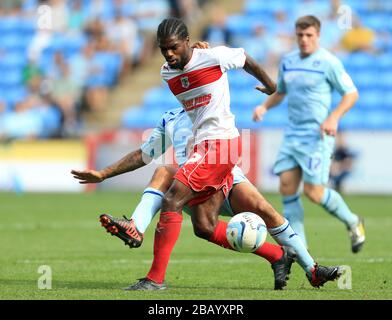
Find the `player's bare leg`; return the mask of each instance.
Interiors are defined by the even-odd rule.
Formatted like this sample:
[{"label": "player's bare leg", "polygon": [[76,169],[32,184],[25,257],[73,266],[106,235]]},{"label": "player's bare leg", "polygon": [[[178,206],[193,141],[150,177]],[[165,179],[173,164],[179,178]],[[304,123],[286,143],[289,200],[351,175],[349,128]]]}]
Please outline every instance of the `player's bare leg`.
[{"label": "player's bare leg", "polygon": [[161,166],[155,169],[154,173],[149,183],[148,187],[150,187],[161,191],[165,194],[173,182],[173,178],[178,169],[172,166]]},{"label": "player's bare leg", "polygon": [[202,203],[198,205],[191,208],[191,218],[193,226],[194,234],[198,237],[208,240],[212,237],[215,229],[216,229],[218,221],[219,209],[223,203],[225,197],[222,191],[218,191],[212,195],[209,199]]},{"label": "player's bare leg", "polygon": [[[226,237],[227,222],[218,219],[218,216],[215,210],[219,208],[220,204],[224,199],[224,195],[221,191],[214,194],[211,198],[192,209],[192,221],[194,229],[194,233],[198,236],[227,249],[233,250],[229,244]],[[281,290],[286,286],[291,266],[293,262],[293,255],[285,248],[268,243],[265,243],[253,253],[260,256],[267,257],[274,271],[275,284],[274,289],[277,290]],[[241,196],[238,186],[248,184],[246,185],[252,186],[248,183],[243,183],[236,186],[232,191],[231,197]],[[247,199],[249,199],[256,195],[250,192]],[[246,211],[245,207],[239,210],[235,213]],[[246,207],[250,209],[254,209],[253,205]]]},{"label": "player's bare leg", "polygon": [[258,214],[265,222],[268,228],[272,228],[280,226],[284,223],[284,219],[260,193],[252,184],[246,182],[234,185],[230,197],[230,203],[232,208],[235,213],[244,212],[252,212]]}]

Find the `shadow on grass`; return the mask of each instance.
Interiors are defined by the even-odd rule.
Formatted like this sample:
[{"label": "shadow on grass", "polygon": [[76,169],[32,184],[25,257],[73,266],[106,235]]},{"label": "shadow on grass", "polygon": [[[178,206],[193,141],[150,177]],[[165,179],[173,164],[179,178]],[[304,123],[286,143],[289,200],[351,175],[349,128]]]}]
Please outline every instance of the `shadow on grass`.
[{"label": "shadow on grass", "polygon": [[[52,289],[77,289],[82,290],[87,289],[91,290],[92,289],[104,290],[108,289],[115,290],[121,289],[128,286],[130,283],[126,284],[126,283],[113,282],[91,281],[67,281],[52,279]],[[24,287],[24,289],[35,288],[33,289],[38,289],[38,284],[37,280],[30,280],[32,279],[24,280],[0,279],[0,283],[3,287],[7,286],[18,287]]]}]

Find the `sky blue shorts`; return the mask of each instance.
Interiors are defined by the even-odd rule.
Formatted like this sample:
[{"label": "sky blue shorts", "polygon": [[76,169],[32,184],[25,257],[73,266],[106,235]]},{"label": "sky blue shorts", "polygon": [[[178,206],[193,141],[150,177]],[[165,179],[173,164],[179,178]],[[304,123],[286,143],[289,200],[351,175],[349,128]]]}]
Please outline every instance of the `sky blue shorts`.
[{"label": "sky blue shorts", "polygon": [[319,138],[301,139],[291,139],[285,138],[282,143],[274,167],[274,173],[279,175],[283,172],[299,167],[302,169],[302,178],[304,182],[314,185],[326,185],[328,182],[332,155],[334,150],[335,140],[334,136],[325,135],[323,139]]}]

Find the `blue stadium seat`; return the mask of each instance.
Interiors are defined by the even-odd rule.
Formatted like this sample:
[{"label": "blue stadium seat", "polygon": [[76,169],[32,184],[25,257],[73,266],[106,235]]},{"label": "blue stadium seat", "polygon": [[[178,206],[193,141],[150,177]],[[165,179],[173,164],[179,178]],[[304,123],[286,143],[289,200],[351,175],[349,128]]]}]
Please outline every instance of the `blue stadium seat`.
[{"label": "blue stadium seat", "polygon": [[6,101],[8,105],[12,108],[16,105],[15,104],[21,101],[27,97],[28,93],[27,89],[23,86],[19,86],[21,87],[17,87],[9,88],[5,90],[3,88],[3,94],[2,98]]},{"label": "blue stadium seat", "polygon": [[65,39],[64,40],[63,47],[63,51],[66,57],[69,57],[80,52],[85,45],[87,44],[88,40],[86,36],[82,35],[73,35],[75,36],[70,36]]},{"label": "blue stadium seat", "polygon": [[378,32],[383,31],[387,31],[390,27],[390,16],[388,16],[384,14],[377,13],[375,14],[371,14],[367,13],[366,15],[361,16],[362,21],[364,26]]},{"label": "blue stadium seat", "polygon": [[108,80],[110,86],[114,86],[116,84],[123,62],[123,57],[118,53],[113,53],[109,52],[111,53],[106,53],[106,64]]},{"label": "blue stadium seat", "polygon": [[6,76],[0,77],[0,86],[6,89],[10,87],[17,87],[23,85],[23,75],[22,70],[18,69],[19,68],[14,68],[14,69],[7,71]]},{"label": "blue stadium seat", "polygon": [[18,29],[20,22],[21,18],[17,17],[5,17],[3,16],[0,20],[0,34],[5,35],[10,32],[13,33]]},{"label": "blue stadium seat", "polygon": [[252,35],[255,25],[259,22],[258,19],[245,16],[241,15],[232,15],[227,18],[226,24],[227,28],[231,31],[234,37],[248,37]]},{"label": "blue stadium seat", "polygon": [[180,103],[171,92],[165,84],[164,86],[156,87],[147,91],[144,96],[143,105],[145,109],[149,110],[149,112],[155,111],[162,114],[166,110],[178,107],[180,107]]},{"label": "blue stadium seat", "polygon": [[367,129],[374,130],[380,130],[391,129],[392,127],[392,122],[391,120],[392,116],[392,112],[378,111],[380,112],[370,112],[366,113],[366,120],[364,124],[364,125]]},{"label": "blue stadium seat", "polygon": [[123,127],[128,128],[154,128],[159,120],[162,114],[157,112],[149,112],[147,117],[146,114],[146,109],[134,106],[125,111],[122,119],[122,123]]},{"label": "blue stadium seat", "polygon": [[59,109],[52,106],[51,107],[43,106],[35,108],[35,112],[41,117],[43,123],[43,127],[40,136],[42,138],[47,138],[51,137],[57,133],[60,130],[61,124],[62,115]]},{"label": "blue stadium seat", "polygon": [[270,1],[250,0],[246,0],[244,6],[244,13],[247,15],[273,14],[274,12],[281,11],[286,11],[286,12],[291,10],[295,4],[295,1]]},{"label": "blue stadium seat", "polygon": [[14,34],[10,34],[3,36],[2,37],[0,43],[0,48],[4,49],[8,51],[18,51],[25,52],[27,48],[31,39],[32,38],[24,35],[15,34],[14,32]]},{"label": "blue stadium seat", "polygon": [[375,81],[376,85],[380,88],[388,92],[392,92],[392,69],[373,74],[378,77],[377,78]]},{"label": "blue stadium seat", "polygon": [[263,101],[265,95],[256,90],[252,87],[249,87],[244,89],[238,90],[231,90],[231,107],[233,111],[237,111],[241,112],[248,109],[252,111],[254,107],[259,104]]},{"label": "blue stadium seat", "polygon": [[380,86],[379,75],[377,72],[365,71],[361,71],[357,72],[350,72],[350,76],[351,76],[355,84],[360,92],[365,91],[369,89],[375,88],[379,88]]},{"label": "blue stadium seat", "polygon": [[377,67],[378,71],[384,72],[387,71],[392,72],[392,62],[391,53],[386,53],[376,57],[375,60],[376,61],[375,66]]},{"label": "blue stadium seat", "polygon": [[231,90],[249,89],[252,90],[257,83],[257,80],[252,76],[242,70],[232,70],[228,72],[228,77]]},{"label": "blue stadium seat", "polygon": [[344,64],[348,71],[349,70],[372,69],[377,65],[377,57],[373,55],[363,52],[359,52],[357,53],[353,53],[348,56],[344,59]]},{"label": "blue stadium seat", "polygon": [[235,118],[235,123],[237,128],[242,129],[259,129],[261,126],[261,124],[252,121],[252,113],[250,110],[246,110],[246,111],[238,113],[236,112],[234,112]]},{"label": "blue stadium seat", "polygon": [[345,0],[345,4],[350,6],[354,12],[362,16],[368,13],[370,6],[369,7],[370,2],[365,0]]},{"label": "blue stadium seat", "polygon": [[37,7],[38,1],[39,0],[24,0],[22,3],[22,10],[25,11],[29,11],[33,10]]},{"label": "blue stadium seat", "polygon": [[367,109],[371,109],[375,110],[378,109],[382,109],[384,104],[383,95],[383,91],[381,90],[367,90],[363,92],[361,92],[360,97],[356,105],[358,105],[356,107],[363,110]]},{"label": "blue stadium seat", "polygon": [[95,69],[99,70],[99,72],[89,76],[86,82],[86,87],[96,87],[103,86],[107,87],[112,86],[114,80],[117,76],[117,71],[115,68],[114,59],[112,54],[107,52],[97,52],[92,58],[90,62]]},{"label": "blue stadium seat", "polygon": [[8,54],[8,53],[3,56],[0,57],[0,70],[3,72],[7,72],[10,70],[17,69],[15,68],[22,69],[27,63],[27,57],[25,53],[24,53],[14,52],[16,53]]},{"label": "blue stadium seat", "polygon": [[18,26],[18,29],[17,29],[19,33],[26,36],[27,35],[31,37],[33,36],[36,31],[36,23],[35,19],[23,18],[24,19],[20,19]]},{"label": "blue stadium seat", "polygon": [[363,114],[363,113],[359,111],[356,109],[351,109],[344,117],[343,116],[339,122],[339,130],[352,130],[364,128],[364,123],[366,119]]}]

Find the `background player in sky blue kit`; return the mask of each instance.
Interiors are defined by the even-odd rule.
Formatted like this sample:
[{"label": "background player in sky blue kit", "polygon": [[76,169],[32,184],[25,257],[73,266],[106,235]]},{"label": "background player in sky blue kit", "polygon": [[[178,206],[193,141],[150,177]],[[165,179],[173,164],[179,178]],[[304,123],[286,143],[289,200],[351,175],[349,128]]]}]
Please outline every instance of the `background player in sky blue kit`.
[{"label": "background player in sky blue kit", "polygon": [[[345,224],[350,234],[352,251],[356,253],[360,250],[365,240],[363,220],[350,210],[340,195],[335,191],[326,187],[339,119],[354,105],[358,98],[358,92],[350,77],[345,71],[343,66],[339,59],[319,45],[321,24],[315,16],[303,16],[296,21],[296,36],[299,49],[284,56],[279,67],[278,86],[276,93],[267,98],[265,102],[255,108],[253,117],[255,121],[260,121],[267,110],[277,105],[287,96],[288,100],[288,112],[289,124],[285,131],[284,138],[273,171],[280,176],[280,192],[283,196],[284,214],[297,234],[301,236],[306,245],[303,221],[304,216],[303,209],[298,191],[301,181],[304,181],[304,193],[311,201],[320,205]],[[331,112],[332,93],[335,88],[342,97],[336,108]]]}]

